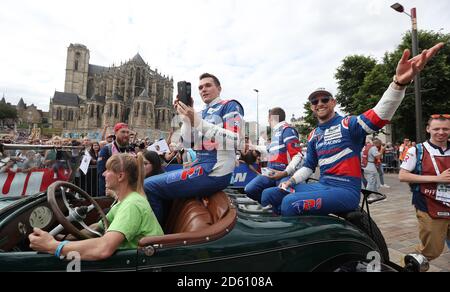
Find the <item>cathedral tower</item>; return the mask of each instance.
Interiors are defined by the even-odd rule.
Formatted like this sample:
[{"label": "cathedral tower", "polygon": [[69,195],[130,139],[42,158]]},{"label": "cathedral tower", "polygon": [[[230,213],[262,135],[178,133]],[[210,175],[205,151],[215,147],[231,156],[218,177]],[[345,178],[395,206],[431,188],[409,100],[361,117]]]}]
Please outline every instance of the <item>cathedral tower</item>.
[{"label": "cathedral tower", "polygon": [[86,100],[88,79],[89,63],[90,53],[86,46],[79,44],[72,44],[68,47],[67,56],[66,68],[65,87],[65,93],[72,93],[78,95],[82,99]]}]

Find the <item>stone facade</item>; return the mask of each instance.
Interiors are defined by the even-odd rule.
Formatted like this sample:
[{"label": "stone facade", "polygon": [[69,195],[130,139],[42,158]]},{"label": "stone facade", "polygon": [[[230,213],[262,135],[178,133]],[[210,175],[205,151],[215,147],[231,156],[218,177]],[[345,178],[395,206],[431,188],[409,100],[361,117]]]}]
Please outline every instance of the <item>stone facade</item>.
[{"label": "stone facade", "polygon": [[21,98],[16,106],[6,102],[5,97],[3,97],[0,102],[8,105],[14,107],[17,111],[17,120],[18,124],[25,124],[29,125],[38,124],[46,124],[48,115],[41,110],[38,109],[34,104],[28,105],[24,102],[23,98]]},{"label": "stone facade", "polygon": [[118,122],[128,123],[133,130],[139,133],[140,137],[149,136],[149,131],[158,132],[160,136],[170,130],[170,123],[174,114],[172,106],[173,100],[173,79],[159,74],[157,70],[152,70],[138,54],[128,61],[117,66],[105,67],[89,64],[90,53],[86,46],[78,44],[70,44],[67,53],[65,92],[56,92],[50,102],[50,118],[53,128],[60,128],[66,133],[100,132],[105,125],[112,127]]}]

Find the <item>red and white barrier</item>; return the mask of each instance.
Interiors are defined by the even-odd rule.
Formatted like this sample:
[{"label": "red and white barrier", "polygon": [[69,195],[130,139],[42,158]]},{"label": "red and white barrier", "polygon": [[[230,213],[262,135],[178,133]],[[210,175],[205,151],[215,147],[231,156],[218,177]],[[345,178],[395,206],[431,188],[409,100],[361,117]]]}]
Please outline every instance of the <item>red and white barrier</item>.
[{"label": "red and white barrier", "polygon": [[70,177],[70,170],[60,168],[56,176],[53,169],[40,169],[26,173],[9,171],[0,174],[0,197],[13,196],[26,196],[36,194],[36,193],[45,191],[54,181],[68,181]]}]

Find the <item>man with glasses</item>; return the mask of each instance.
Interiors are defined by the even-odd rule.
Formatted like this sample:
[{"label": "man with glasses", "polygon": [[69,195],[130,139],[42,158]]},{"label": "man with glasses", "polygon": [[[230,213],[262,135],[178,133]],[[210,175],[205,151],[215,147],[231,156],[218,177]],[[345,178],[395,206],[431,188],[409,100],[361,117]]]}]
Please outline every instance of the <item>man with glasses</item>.
[{"label": "man with glasses", "polygon": [[430,135],[430,139],[409,149],[400,170],[399,177],[400,181],[412,184],[413,199],[412,202],[416,209],[416,213],[419,223],[419,235],[421,242],[417,249],[422,254],[430,260],[432,260],[440,256],[444,249],[446,240],[450,241],[450,149],[448,140],[450,136],[450,114],[432,115],[428,123],[427,131]]},{"label": "man with glasses", "polygon": [[[360,201],[361,181],[360,154],[367,135],[378,131],[384,127],[392,117],[404,98],[406,88],[427,63],[445,44],[441,43],[411,59],[409,50],[405,50],[396,70],[393,81],[375,108],[369,110],[362,115],[343,117],[335,112],[336,101],[330,91],[321,88],[311,93],[309,97],[311,108],[318,120],[319,126],[309,135],[306,159],[303,167],[299,170],[287,181],[283,183],[277,188],[266,189],[262,195],[262,205],[272,205],[274,210],[284,216],[291,216],[305,214],[324,215],[332,213],[348,212],[357,209]],[[319,165],[321,177],[319,183],[309,184],[303,184],[311,176]]]}]

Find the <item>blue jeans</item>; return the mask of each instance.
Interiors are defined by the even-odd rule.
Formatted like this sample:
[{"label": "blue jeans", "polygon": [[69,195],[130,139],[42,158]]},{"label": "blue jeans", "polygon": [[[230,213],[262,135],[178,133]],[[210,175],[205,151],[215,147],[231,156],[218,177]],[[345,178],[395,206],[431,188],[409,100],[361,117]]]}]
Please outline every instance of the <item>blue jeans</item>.
[{"label": "blue jeans", "polygon": [[282,182],[286,181],[290,178],[288,177],[284,178],[280,180],[274,180],[267,177],[265,176],[259,175],[251,181],[245,188],[245,194],[252,199],[261,203],[261,197],[264,190],[277,186]]},{"label": "blue jeans", "polygon": [[187,198],[200,196],[205,198],[225,189],[230,183],[232,174],[220,177],[211,177],[205,172],[201,166],[195,166],[189,169],[182,169],[147,178],[144,182],[144,190],[151,206],[160,224],[163,226],[167,216],[167,205],[173,200],[179,198]]},{"label": "blue jeans", "polygon": [[385,185],[384,180],[384,173],[383,166],[381,165],[377,165],[376,168],[379,175],[380,180],[380,184],[383,185]]},{"label": "blue jeans", "polygon": [[262,197],[262,206],[272,205],[274,212],[283,216],[292,216],[308,214],[309,215],[327,215],[331,213],[341,213],[353,211],[357,209],[360,201],[360,194],[357,190],[346,189],[339,187],[332,186],[321,183],[316,183],[312,184],[298,184],[294,186],[295,193],[289,194],[285,191],[278,188],[271,188],[264,191]]},{"label": "blue jeans", "polygon": [[365,170],[364,172],[364,176],[367,181],[367,184],[366,189],[370,191],[378,192],[380,186],[379,181],[379,176],[378,172],[374,172]]}]

